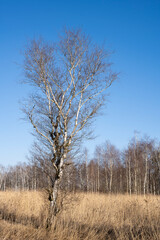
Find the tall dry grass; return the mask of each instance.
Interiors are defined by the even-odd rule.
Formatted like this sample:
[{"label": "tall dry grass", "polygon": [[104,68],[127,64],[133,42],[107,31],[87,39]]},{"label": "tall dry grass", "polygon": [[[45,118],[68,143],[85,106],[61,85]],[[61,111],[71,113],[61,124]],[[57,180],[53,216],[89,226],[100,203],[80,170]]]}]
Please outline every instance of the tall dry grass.
[{"label": "tall dry grass", "polygon": [[160,239],[160,196],[139,196],[117,195],[91,194],[92,193],[85,194],[81,193],[66,195],[63,209],[56,219],[50,232],[47,232],[44,227],[47,215],[47,203],[44,199],[44,192],[0,192],[0,214],[1,218],[0,223],[0,240],[16,240],[22,239],[53,240],[76,240],[83,239],[87,240],[118,239],[126,240],[131,239]]}]

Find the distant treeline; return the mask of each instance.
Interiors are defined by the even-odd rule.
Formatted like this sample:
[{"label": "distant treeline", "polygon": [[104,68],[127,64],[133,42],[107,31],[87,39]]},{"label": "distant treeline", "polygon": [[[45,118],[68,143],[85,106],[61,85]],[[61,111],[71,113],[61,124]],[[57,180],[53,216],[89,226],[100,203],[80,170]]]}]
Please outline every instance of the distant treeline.
[{"label": "distant treeline", "polygon": [[[117,148],[108,141],[101,145],[96,147],[93,159],[89,159],[87,148],[76,158],[73,159],[69,154],[66,164],[68,165],[65,170],[61,184],[61,189],[68,191],[76,191],[114,193],[143,194],[160,194],[160,146],[155,145],[155,141],[146,137],[138,141],[135,137],[129,142],[128,146],[125,150],[120,152]],[[54,169],[47,157],[42,154],[33,154],[29,163],[19,164],[15,166],[6,168],[0,165],[0,190],[4,191],[9,189],[16,190],[39,190],[48,187],[51,175],[54,174]]]}]

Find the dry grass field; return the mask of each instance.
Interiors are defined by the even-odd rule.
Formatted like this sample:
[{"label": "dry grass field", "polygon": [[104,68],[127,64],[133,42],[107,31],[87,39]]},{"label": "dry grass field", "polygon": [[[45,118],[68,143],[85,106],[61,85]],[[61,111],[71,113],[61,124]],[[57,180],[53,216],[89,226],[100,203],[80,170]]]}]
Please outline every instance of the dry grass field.
[{"label": "dry grass field", "polygon": [[141,196],[115,195],[93,194],[90,193],[86,194],[81,193],[66,195],[63,209],[56,219],[50,232],[47,232],[44,227],[47,215],[47,202],[44,201],[44,192],[15,192],[9,191],[7,192],[0,192],[0,240],[30,240],[34,239],[39,240],[78,240],[82,239],[89,240],[95,240],[120,239],[124,240],[137,239],[146,239],[150,240],[155,239],[160,239],[160,196]]}]

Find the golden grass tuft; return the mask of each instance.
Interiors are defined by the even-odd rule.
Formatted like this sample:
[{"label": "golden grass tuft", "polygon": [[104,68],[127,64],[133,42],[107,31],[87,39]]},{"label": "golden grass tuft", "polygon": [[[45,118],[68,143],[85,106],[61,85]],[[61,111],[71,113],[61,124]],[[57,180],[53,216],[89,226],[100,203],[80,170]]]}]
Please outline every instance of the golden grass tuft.
[{"label": "golden grass tuft", "polygon": [[0,223],[0,240],[30,239],[43,240],[78,240],[82,239],[89,240],[96,240],[119,239],[123,240],[134,239],[151,239],[156,240],[160,239],[160,196],[138,196],[134,195],[130,196],[126,195],[112,195],[84,193],[70,194],[65,196],[64,207],[63,209],[56,219],[50,232],[47,232],[43,226],[47,216],[47,203],[44,199],[44,192],[11,192],[0,192],[0,214],[1,218]]}]

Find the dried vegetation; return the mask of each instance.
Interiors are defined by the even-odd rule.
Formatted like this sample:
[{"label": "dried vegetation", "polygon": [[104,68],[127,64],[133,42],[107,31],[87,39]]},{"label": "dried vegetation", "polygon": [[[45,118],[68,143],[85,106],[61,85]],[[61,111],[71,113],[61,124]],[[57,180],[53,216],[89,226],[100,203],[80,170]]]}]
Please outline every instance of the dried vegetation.
[{"label": "dried vegetation", "polygon": [[160,196],[139,196],[117,195],[91,194],[92,193],[85,194],[81,193],[66,195],[63,207],[63,209],[58,216],[50,232],[47,232],[44,227],[47,215],[47,204],[44,200],[44,192],[33,192],[29,191],[23,192],[17,192],[9,191],[7,192],[0,192],[0,240],[21,240],[27,239],[46,240],[76,240],[83,239],[87,240],[118,239],[126,240],[131,239],[160,239]]}]

